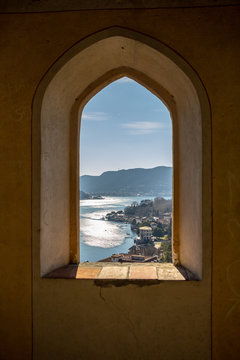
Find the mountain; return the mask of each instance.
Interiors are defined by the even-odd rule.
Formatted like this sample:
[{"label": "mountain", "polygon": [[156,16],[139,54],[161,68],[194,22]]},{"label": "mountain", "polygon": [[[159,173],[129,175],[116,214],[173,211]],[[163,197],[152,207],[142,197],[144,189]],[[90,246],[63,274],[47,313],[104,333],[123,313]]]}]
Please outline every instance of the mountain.
[{"label": "mountain", "polygon": [[159,166],[154,168],[148,169],[139,168],[115,171],[109,171],[105,172],[99,176],[94,176],[86,175],[80,176],[80,190],[92,194],[98,194],[114,196],[124,196],[145,195],[151,195],[155,196],[162,195],[172,195],[172,167]]}]

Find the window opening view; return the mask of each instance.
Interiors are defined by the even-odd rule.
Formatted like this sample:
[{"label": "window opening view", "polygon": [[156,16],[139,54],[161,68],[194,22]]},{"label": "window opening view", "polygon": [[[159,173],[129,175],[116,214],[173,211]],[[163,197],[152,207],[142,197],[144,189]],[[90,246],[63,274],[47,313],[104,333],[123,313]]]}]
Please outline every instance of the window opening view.
[{"label": "window opening view", "polygon": [[127,77],[123,77],[104,88],[88,102],[82,113],[80,135],[80,262],[142,262],[172,262],[172,124],[169,111],[161,101],[147,89],[135,81]]}]

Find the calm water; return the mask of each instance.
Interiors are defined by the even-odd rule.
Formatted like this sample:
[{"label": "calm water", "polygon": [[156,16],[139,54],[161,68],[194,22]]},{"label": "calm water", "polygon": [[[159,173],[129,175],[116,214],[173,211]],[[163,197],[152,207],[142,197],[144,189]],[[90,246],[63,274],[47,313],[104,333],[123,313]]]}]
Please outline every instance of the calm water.
[{"label": "calm water", "polygon": [[87,261],[92,262],[100,260],[110,256],[115,253],[128,253],[128,249],[134,244],[134,238],[137,236],[135,232],[132,232],[129,224],[118,223],[102,220],[103,216],[112,211],[116,211],[123,210],[126,206],[130,205],[135,201],[139,202],[144,199],[153,199],[153,197],[105,197],[104,199],[94,200],[80,200],[80,261],[82,262]]}]

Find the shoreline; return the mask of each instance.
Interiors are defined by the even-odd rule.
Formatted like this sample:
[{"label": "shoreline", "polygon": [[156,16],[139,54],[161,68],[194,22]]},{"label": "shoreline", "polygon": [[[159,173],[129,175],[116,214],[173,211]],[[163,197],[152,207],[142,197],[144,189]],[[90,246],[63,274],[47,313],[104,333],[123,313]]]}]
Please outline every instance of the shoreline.
[{"label": "shoreline", "polygon": [[[82,230],[80,233],[80,245],[81,249],[80,254],[80,262],[91,261],[99,261],[110,257],[114,254],[128,254],[130,250],[129,249],[136,244],[137,232],[137,226],[132,226],[132,221],[135,215],[125,215],[125,209],[131,207],[132,203],[136,202],[141,203],[141,201],[154,201],[154,198],[148,199],[140,196],[136,197],[122,197],[108,197],[93,201],[81,201],[80,223]],[[117,219],[107,220],[106,215],[110,213],[117,214],[115,213],[123,214],[121,219]],[[137,223],[142,223],[143,219],[140,216]],[[88,230],[90,228],[93,234],[93,238],[91,240],[91,234]],[[113,246],[108,245],[108,239]],[[96,231],[94,234],[94,227],[96,227]],[[105,238],[105,230],[107,236]],[[99,220],[103,220],[100,223]],[[96,243],[94,240],[96,237]],[[115,240],[117,244],[114,244]]]}]

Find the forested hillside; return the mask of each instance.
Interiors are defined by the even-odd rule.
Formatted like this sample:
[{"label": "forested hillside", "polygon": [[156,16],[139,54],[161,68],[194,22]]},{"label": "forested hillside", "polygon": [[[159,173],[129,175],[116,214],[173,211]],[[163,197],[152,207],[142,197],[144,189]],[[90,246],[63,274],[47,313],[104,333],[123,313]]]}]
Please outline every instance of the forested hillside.
[{"label": "forested hillside", "polygon": [[105,172],[99,176],[84,175],[80,177],[80,189],[85,192],[92,194],[98,194],[114,196],[123,196],[146,195],[160,196],[172,194],[172,167],[159,166],[154,168],[148,169],[139,168],[133,169]]}]

